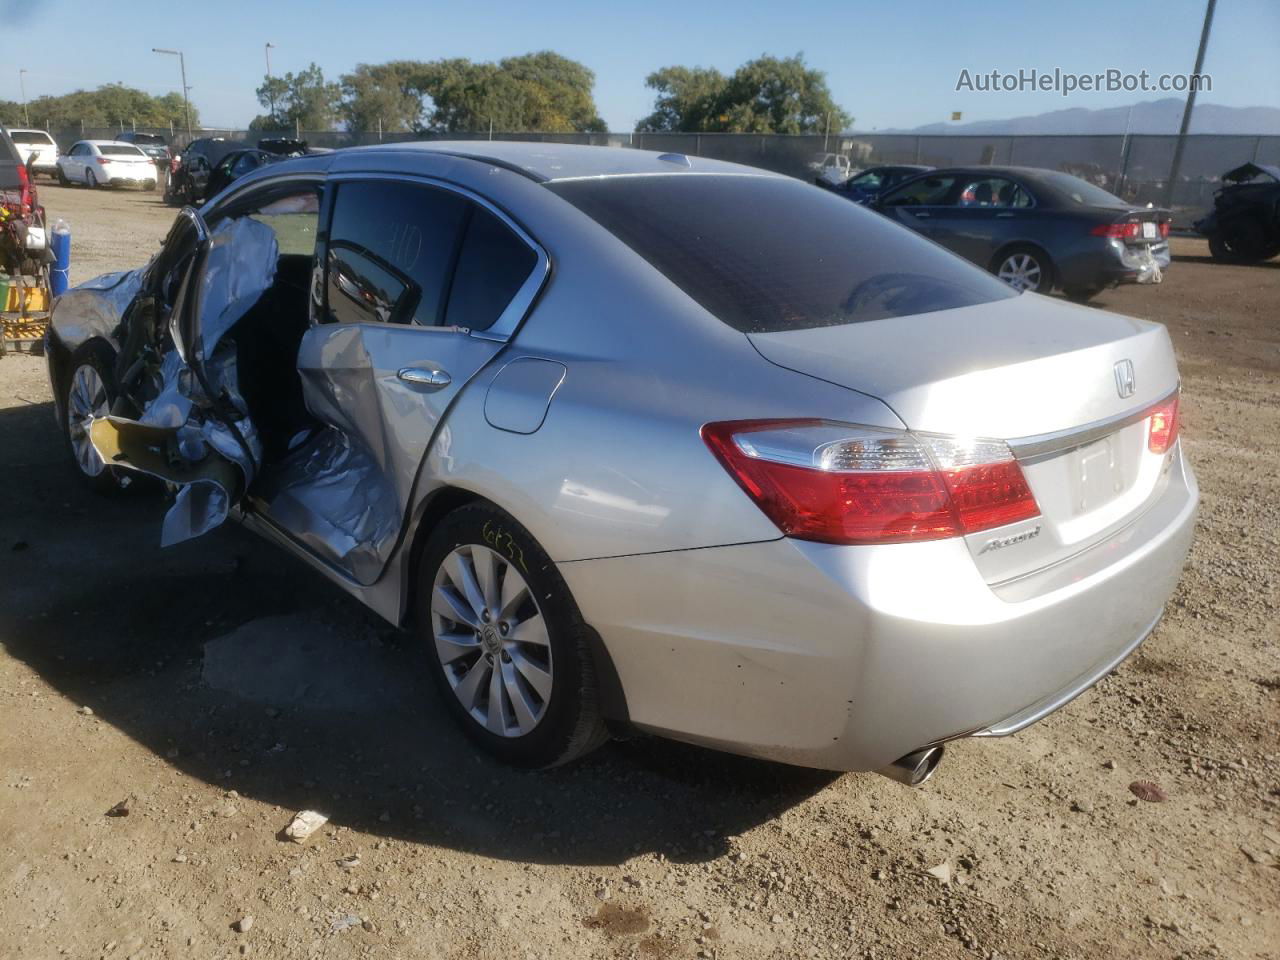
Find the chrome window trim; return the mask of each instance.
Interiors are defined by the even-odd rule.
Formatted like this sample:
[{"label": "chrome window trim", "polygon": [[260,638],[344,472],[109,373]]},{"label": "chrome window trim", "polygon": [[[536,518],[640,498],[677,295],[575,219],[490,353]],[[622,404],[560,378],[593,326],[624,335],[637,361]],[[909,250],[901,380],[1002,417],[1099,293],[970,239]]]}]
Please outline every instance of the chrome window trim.
[{"label": "chrome window trim", "polygon": [[1133,411],[1090,423],[1080,427],[1044,434],[1008,440],[1008,445],[1016,458],[1023,462],[1032,461],[1082,446],[1106,436],[1118,430],[1150,417],[1154,411],[1179,393],[1180,386],[1153,402]]},{"label": "chrome window trim", "polygon": [[467,335],[480,339],[502,342],[509,341],[530,311],[551,271],[550,257],[542,246],[514,219],[489,199],[464,186],[426,174],[344,171],[325,177],[327,182],[338,184],[349,182],[386,181],[444,189],[464,197],[476,203],[498,218],[510,229],[535,253],[536,261],[528,276],[494,323],[484,330],[445,326],[428,327],[411,324],[393,324],[389,325],[425,330],[467,331]]}]

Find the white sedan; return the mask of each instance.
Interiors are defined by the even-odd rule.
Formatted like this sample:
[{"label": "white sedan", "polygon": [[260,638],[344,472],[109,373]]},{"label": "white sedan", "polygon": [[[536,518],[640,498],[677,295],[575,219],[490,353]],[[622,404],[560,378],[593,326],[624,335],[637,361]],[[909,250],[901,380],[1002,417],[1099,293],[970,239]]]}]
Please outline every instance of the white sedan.
[{"label": "white sedan", "polygon": [[74,144],[68,153],[57,159],[57,175],[62,184],[80,183],[90,187],[131,185],[150,190],[156,186],[156,170],[153,160],[135,145],[105,140],[83,140]]}]

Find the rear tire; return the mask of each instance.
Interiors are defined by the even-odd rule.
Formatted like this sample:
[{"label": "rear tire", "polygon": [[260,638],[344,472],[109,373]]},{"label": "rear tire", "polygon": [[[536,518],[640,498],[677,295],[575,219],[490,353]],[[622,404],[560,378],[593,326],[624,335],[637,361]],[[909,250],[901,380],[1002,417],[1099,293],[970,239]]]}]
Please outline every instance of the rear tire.
[{"label": "rear tire", "polygon": [[1025,243],[1009,247],[997,254],[989,270],[1017,292],[1035,292],[1047,295],[1054,287],[1054,270],[1051,260],[1043,250]]},{"label": "rear tire", "polygon": [[98,188],[99,184],[95,174],[92,170],[86,170],[85,177],[86,186],[91,189]]},{"label": "rear tire", "polygon": [[555,565],[528,532],[508,514],[489,504],[471,504],[446,515],[425,543],[417,569],[415,604],[416,629],[428,667],[448,708],[467,735],[487,752],[512,765],[537,768],[563,764],[594,750],[609,738],[601,715],[589,630]]},{"label": "rear tire", "polygon": [[103,463],[89,441],[87,431],[92,416],[106,416],[119,394],[114,375],[115,353],[104,341],[94,340],[86,343],[73,352],[67,366],[67,376],[62,385],[61,403],[63,432],[71,462],[78,476],[94,492],[105,495],[115,494],[123,490],[121,468]]},{"label": "rear tire", "polygon": [[1209,248],[1214,259],[1222,262],[1241,264],[1263,261],[1275,255],[1275,251],[1269,248],[1266,238],[1265,229],[1253,219],[1245,219],[1232,222],[1209,238]]}]

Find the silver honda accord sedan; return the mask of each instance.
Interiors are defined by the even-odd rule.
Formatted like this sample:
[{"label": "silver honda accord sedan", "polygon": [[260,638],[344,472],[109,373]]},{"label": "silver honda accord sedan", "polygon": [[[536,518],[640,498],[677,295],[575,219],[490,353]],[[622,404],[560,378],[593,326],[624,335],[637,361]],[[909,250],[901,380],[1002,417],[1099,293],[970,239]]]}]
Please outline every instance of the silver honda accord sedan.
[{"label": "silver honda accord sedan", "polygon": [[1114,668],[1151,632],[1178,579],[1192,535],[1199,491],[1178,439],[1179,374],[1165,327],[1013,290],[928,240],[811,185],[755,169],[672,154],[547,144],[438,142],[353,149],[283,162],[238,181],[199,210],[185,209],[147,267],[90,281],[60,298],[47,342],[50,375],[70,455],[88,483],[108,493],[143,473],[161,478],[173,497],[159,539],[174,544],[233,519],[279,544],[421,642],[421,657],[461,727],[485,749],[524,766],[566,762],[628,727],[738,753],[835,770],[878,770],[913,785],[930,775],[947,740],[1014,733],[1065,704]]}]

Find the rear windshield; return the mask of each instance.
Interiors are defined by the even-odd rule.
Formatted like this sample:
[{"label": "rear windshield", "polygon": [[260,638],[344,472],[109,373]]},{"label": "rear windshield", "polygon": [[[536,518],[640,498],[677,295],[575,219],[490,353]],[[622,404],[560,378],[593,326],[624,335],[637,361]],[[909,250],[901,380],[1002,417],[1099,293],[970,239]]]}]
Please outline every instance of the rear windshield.
[{"label": "rear windshield", "polygon": [[773,176],[677,175],[619,177],[552,182],[546,186],[601,224],[721,321],[744,333],[778,332],[918,314],[990,302],[1016,295],[999,280],[917,235],[844,198],[796,180]]},{"label": "rear windshield", "polygon": [[99,144],[98,149],[102,155],[113,156],[130,156],[135,157],[143,155],[137,147],[129,144]]},{"label": "rear windshield", "polygon": [[162,136],[157,134],[134,133],[131,135],[133,143],[141,145],[159,145],[164,146],[165,140]]},{"label": "rear windshield", "polygon": [[44,132],[36,131],[11,131],[11,138],[15,143],[48,145],[53,142],[50,136]]},{"label": "rear windshield", "polygon": [[1050,171],[1038,172],[1038,176],[1054,190],[1061,197],[1078,206],[1118,208],[1127,208],[1132,205],[1111,193],[1084,180],[1066,173]]}]

